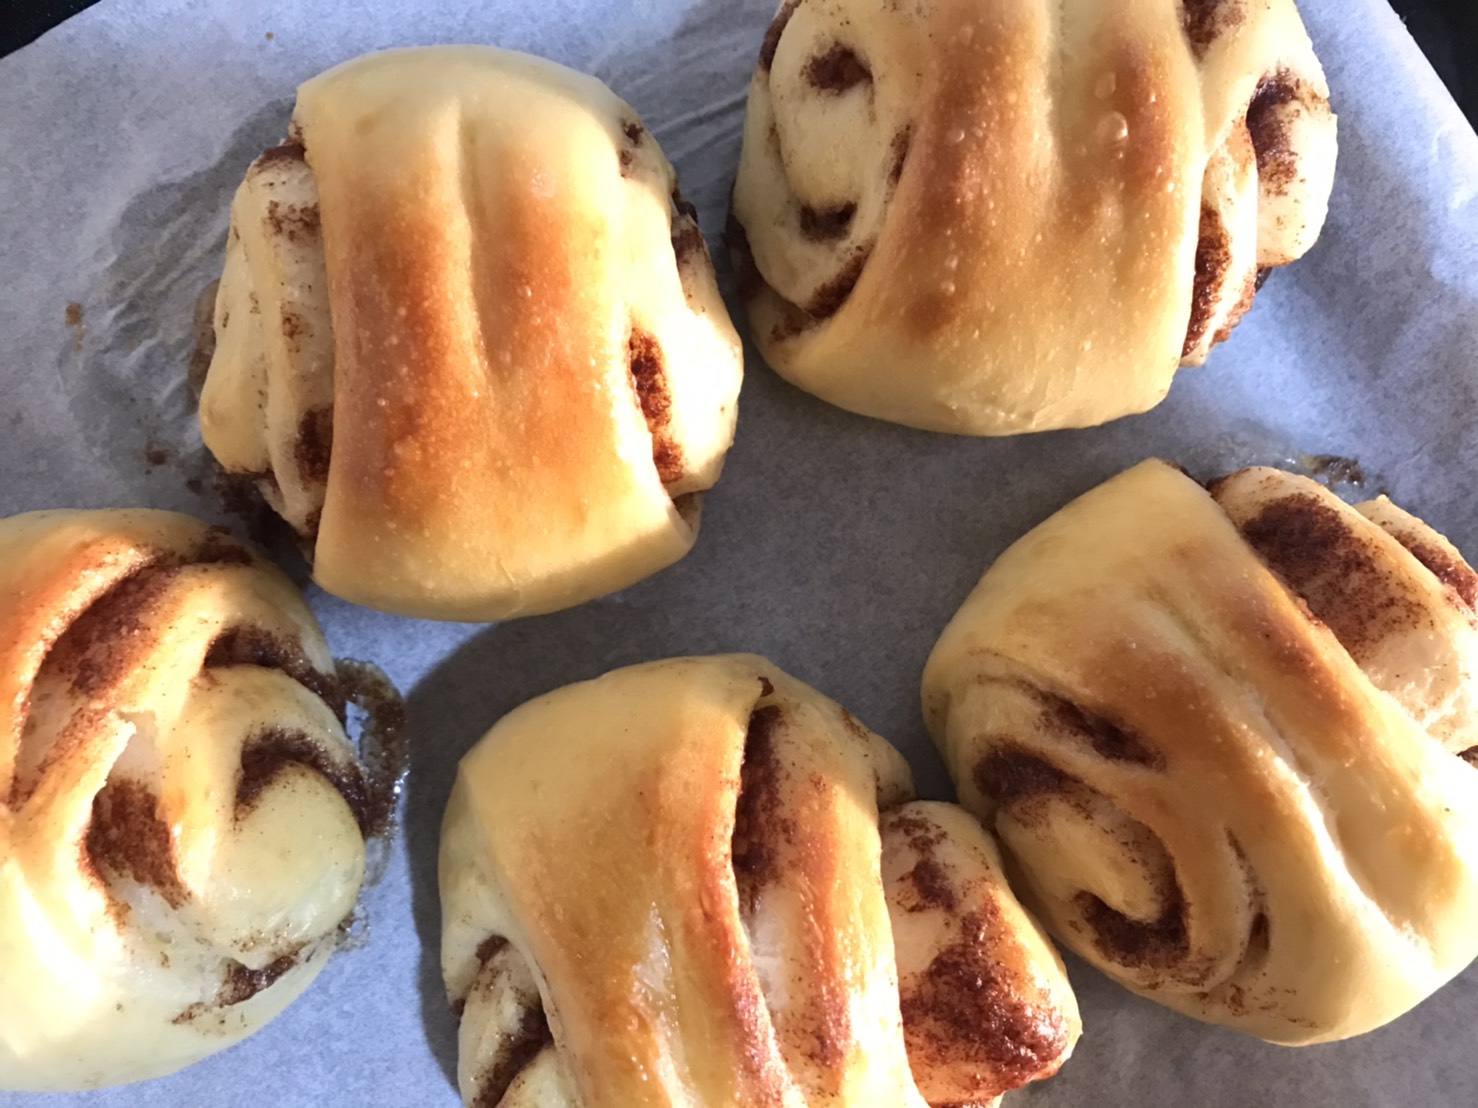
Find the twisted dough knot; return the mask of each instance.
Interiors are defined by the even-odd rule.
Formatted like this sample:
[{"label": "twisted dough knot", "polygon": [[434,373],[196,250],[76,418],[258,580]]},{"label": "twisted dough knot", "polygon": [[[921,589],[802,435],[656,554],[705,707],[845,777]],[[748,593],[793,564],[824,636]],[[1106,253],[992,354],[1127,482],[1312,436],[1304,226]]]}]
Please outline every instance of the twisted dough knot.
[{"label": "twisted dough knot", "polygon": [[388,816],[345,736],[344,687],[313,618],[288,580],[222,531],[169,512],[40,512],[0,521],[0,694],[8,709],[0,742],[0,1062],[0,1087],[43,1090],[115,1084],[168,1073],[230,1045],[270,1020],[309,985],[329,957],[355,902],[364,872],[365,834]]},{"label": "twisted dough knot", "polygon": [[496,619],[557,609],[624,587],[680,558],[695,541],[702,494],[717,481],[733,432],[742,367],[741,347],[720,298],[695,210],[679,194],[674,171],[633,110],[597,80],[525,55],[473,46],[390,51],[351,61],[301,86],[289,141],[256,159],[236,195],[215,316],[216,345],[200,405],[204,441],[228,471],[250,476],[311,550],[317,582],[354,602],[429,618]]},{"label": "twisted dough knot", "polygon": [[1170,466],[1152,461],[1122,475],[1064,509],[1008,550],[985,576],[935,647],[923,680],[927,719],[968,807],[984,817],[1022,869],[1024,898],[1063,942],[1129,987],[1191,1015],[1292,1045],[1362,1034],[1401,1015],[1463,969],[1478,952],[1478,776],[1454,755],[1474,758],[1478,578],[1444,538],[1383,499],[1350,508],[1313,481],[1268,469],[1244,470],[1203,489]]},{"label": "twisted dough knot", "polygon": [[757,341],[776,371],[834,404],[869,415],[935,430],[990,434],[1090,425],[1148,409],[1164,398],[1178,364],[1199,364],[1245,313],[1264,272],[1300,257],[1319,236],[1332,183],[1337,133],[1324,78],[1292,0],[1111,0],[1090,6],[1035,0],[786,0],[765,40],[752,86],[729,234]]},{"label": "twisted dough knot", "polygon": [[1058,957],[1006,887],[994,845],[970,816],[950,805],[914,802],[907,768],[899,753],[833,703],[754,656],[670,660],[626,669],[541,697],[509,715],[464,759],[445,817],[442,842],[443,966],[450,995],[461,1011],[459,1080],[465,1102],[478,1105],[867,1105],[981,1104],[1060,1067],[1079,1032],[1076,1005]]}]

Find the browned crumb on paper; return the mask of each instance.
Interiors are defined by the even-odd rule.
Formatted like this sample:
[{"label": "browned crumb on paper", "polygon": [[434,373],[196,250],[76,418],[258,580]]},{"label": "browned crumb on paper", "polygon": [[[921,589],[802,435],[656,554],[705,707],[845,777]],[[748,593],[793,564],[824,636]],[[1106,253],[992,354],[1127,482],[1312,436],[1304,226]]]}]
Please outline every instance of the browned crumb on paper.
[{"label": "browned crumb on paper", "polygon": [[158,440],[150,435],[146,441],[143,458],[150,469],[156,469],[174,461],[177,452],[169,445]]},{"label": "browned crumb on paper", "polygon": [[193,323],[195,344],[188,370],[187,379],[192,395],[198,398],[204,384],[216,348],[216,334],[214,320],[216,299],[220,281],[216,280],[205,287],[196,302]]},{"label": "browned crumb on paper", "polygon": [[1302,460],[1313,477],[1328,485],[1347,484],[1360,488],[1365,486],[1367,478],[1362,466],[1356,459],[1330,454],[1305,456]]},{"label": "browned crumb on paper", "polygon": [[369,663],[347,659],[336,659],[336,667],[348,701],[364,714],[358,740],[360,760],[364,767],[366,780],[365,837],[390,837],[394,830],[396,810],[409,764],[409,749],[404,701],[395,686],[379,668]]},{"label": "browned crumb on paper", "polygon": [[74,301],[69,301],[66,306],[64,316],[66,326],[71,330],[73,337],[73,351],[81,351],[86,332],[86,326],[84,320],[84,310],[81,303]]}]

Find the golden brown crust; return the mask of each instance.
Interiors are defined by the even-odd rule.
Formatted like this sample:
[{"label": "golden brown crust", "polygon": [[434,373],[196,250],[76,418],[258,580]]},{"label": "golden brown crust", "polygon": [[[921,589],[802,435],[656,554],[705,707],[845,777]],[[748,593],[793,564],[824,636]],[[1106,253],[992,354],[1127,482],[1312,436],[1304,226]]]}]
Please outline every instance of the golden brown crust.
[{"label": "golden brown crust", "polygon": [[[603,216],[560,197],[495,187],[499,179],[520,180],[539,171],[510,135],[494,180],[478,181],[478,167],[467,167],[476,201],[463,197],[465,183],[435,159],[437,134],[423,118],[381,141],[401,151],[392,180],[378,180],[382,159],[367,156],[352,126],[341,126],[355,147],[339,163],[333,141],[313,127],[312,99],[303,113],[322,199],[336,324],[336,421],[355,430],[339,437],[317,552],[316,573],[337,592],[346,589],[339,577],[370,581],[407,576],[406,560],[424,575],[461,563],[502,565],[509,587],[563,561],[562,552],[581,532],[658,535],[669,559],[691,542],[652,468],[633,470],[622,462],[622,439],[641,431],[641,411],[621,401],[620,379],[590,375],[589,362],[625,371],[624,337],[609,325],[616,314],[606,289],[577,278],[570,264],[602,241]],[[446,309],[467,300],[462,258],[487,254],[474,276],[472,315]],[[499,335],[497,360],[489,366],[466,354],[482,345],[481,333]],[[461,242],[455,214],[472,204],[468,217],[485,225]],[[366,234],[370,227],[396,227],[394,237]],[[573,174],[573,166],[556,166],[555,175]]]},{"label": "golden brown crust", "polygon": [[936,646],[924,678],[925,713],[968,807],[985,815],[1025,875],[1024,898],[1063,942],[1126,985],[1192,1015],[1286,1043],[1324,1042],[1368,1031],[1406,1011],[1466,965],[1476,951],[1469,921],[1478,905],[1478,781],[1452,755],[1472,745],[1468,689],[1473,685],[1474,623],[1455,596],[1382,529],[1308,480],[1269,470],[1246,470],[1212,486],[1214,497],[1164,463],[1145,463],[1075,502],[1017,543],[991,569]]},{"label": "golden brown crust", "polygon": [[[534,1004],[483,986],[477,953],[491,934],[507,941],[539,986],[538,1012],[553,1036],[558,1104],[924,1105],[959,1102],[920,1096],[928,1081],[945,1075],[1003,1089],[1055,1071],[1077,1036],[1076,1009],[1056,957],[1009,895],[980,827],[962,813],[935,817],[957,901],[918,920],[923,930],[907,954],[895,949],[890,918],[893,876],[883,873],[912,849],[879,825],[879,811],[910,812],[923,821],[937,805],[903,805],[912,791],[902,757],[837,706],[757,657],[732,657],[652,662],[554,692],[512,713],[464,760],[444,824],[442,845],[443,965],[452,999],[463,1003],[462,1096],[475,1105],[494,1069],[485,1059],[505,1053]],[[1021,1056],[1036,1024],[998,1023],[994,1059],[969,1050],[944,1057],[938,1005],[919,996],[933,963],[951,953],[980,977],[1003,970],[981,1001],[1052,1008],[1059,1032],[1033,1070]],[[912,1008],[901,1011],[899,973],[905,965]],[[975,944],[961,933],[961,918],[976,920]],[[904,1044],[910,1018],[918,1051]]]},{"label": "golden brown crust", "polygon": [[[301,87],[293,126],[308,168],[328,304],[301,324],[333,339],[331,402],[285,414],[272,405],[292,354],[234,334],[244,313],[216,317],[221,338],[202,409],[207,441],[229,468],[266,470],[285,491],[276,506],[302,484],[318,498],[287,517],[313,546],[315,577],[327,590],[363,604],[430,618],[493,619],[553,610],[624,587],[683,556],[697,533],[696,497],[716,482],[732,435],[742,362],[697,226],[675,189],[674,173],[631,109],[596,80],[521,54],[475,47],[437,47],[369,55],[318,76]],[[252,257],[296,258],[304,246],[268,218],[261,236],[232,240],[221,303],[259,301],[276,287]],[[236,224],[256,228],[253,183],[284,171],[285,154],[256,163],[237,201]],[[259,459],[254,381],[267,398],[266,438],[290,447]]]},{"label": "golden brown crust", "polygon": [[[874,0],[803,0],[780,9],[754,78],[734,204],[737,233],[731,236],[757,341],[770,364],[795,383],[850,410],[930,429],[989,435],[1093,424],[1150,407],[1164,397],[1177,364],[1198,364],[1250,305],[1259,266],[1281,265],[1306,251],[1322,225],[1333,167],[1334,126],[1323,78],[1291,0],[1263,0],[1191,18],[1178,0],[1121,0],[1084,10],[1033,0],[932,0],[909,6]],[[1249,133],[1249,105],[1256,106],[1256,134]]]}]

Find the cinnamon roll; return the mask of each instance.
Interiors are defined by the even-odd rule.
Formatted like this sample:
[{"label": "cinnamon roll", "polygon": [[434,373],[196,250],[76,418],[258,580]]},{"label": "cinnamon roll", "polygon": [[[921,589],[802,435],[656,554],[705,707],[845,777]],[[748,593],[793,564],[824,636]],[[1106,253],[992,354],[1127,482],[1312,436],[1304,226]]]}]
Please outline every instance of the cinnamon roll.
[{"label": "cinnamon roll", "polygon": [[1149,409],[1165,397],[1178,365],[1199,365],[1245,314],[1266,272],[1302,256],[1316,240],[1326,215],[1335,161],[1336,129],[1324,76],[1292,0],[1114,0],[1085,6],[1032,0],[785,0],[764,41],[751,89],[729,235],[755,338],[770,365],[796,385],[851,411],[931,430],[988,435],[1088,426]]},{"label": "cinnamon roll", "polygon": [[442,963],[450,997],[461,1012],[459,1082],[468,1105],[820,1105],[990,1105],[1003,1092],[1057,1071],[1079,1035],[1078,1010],[1059,957],[1004,883],[995,845],[970,816],[952,805],[916,802],[902,755],[832,702],[755,656],[678,659],[631,667],[539,697],[504,718],[463,760],[441,832]]},{"label": "cinnamon roll", "polygon": [[0,757],[0,1089],[43,1090],[96,1088],[166,1074],[232,1045],[268,1022],[308,987],[333,952],[357,898],[365,868],[366,838],[388,819],[391,793],[375,785],[345,734],[345,700],[355,684],[385,693],[383,678],[360,666],[350,681],[337,669],[312,615],[287,579],[223,532],[183,516],[153,511],[39,512],[0,521],[0,701],[5,705]]},{"label": "cinnamon roll", "polygon": [[1468,966],[1478,947],[1478,725],[1473,696],[1478,672],[1478,578],[1447,540],[1383,498],[1351,507],[1311,480],[1270,469],[1247,469],[1203,487],[1169,465],[1148,461],[1082,497],[1016,543],[990,569],[935,646],[922,681],[926,716],[967,807],[992,827],[1023,878],[1023,898],[1062,942],[1129,988],[1188,1014],[1284,1044],[1321,1043],[1367,1032],[1403,1014]]},{"label": "cinnamon roll", "polygon": [[634,111],[596,80],[540,59],[485,47],[438,47],[390,51],[351,61],[302,85],[287,142],[256,159],[237,193],[215,314],[216,347],[199,408],[203,439],[227,471],[253,477],[267,500],[300,534],[322,587],[358,604],[429,618],[488,620],[555,610],[623,588],[679,559],[695,542],[702,493],[717,481],[733,432],[743,359],[693,209],[679,195],[674,171]]}]

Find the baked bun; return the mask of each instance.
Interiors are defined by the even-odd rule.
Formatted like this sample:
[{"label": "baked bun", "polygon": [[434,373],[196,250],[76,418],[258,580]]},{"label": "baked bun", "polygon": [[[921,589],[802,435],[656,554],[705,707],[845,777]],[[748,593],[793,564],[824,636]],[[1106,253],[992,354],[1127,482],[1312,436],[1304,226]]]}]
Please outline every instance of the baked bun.
[{"label": "baked bun", "polygon": [[783,376],[827,401],[863,414],[940,432],[1000,434],[1094,425],[1153,407],[1167,394],[1177,365],[1198,365],[1247,310],[1265,271],[1298,258],[1315,242],[1325,218],[1335,162],[1336,130],[1323,74],[1292,0],[1119,0],[1077,5],[1037,0],[786,0],[765,40],[752,86],[729,235],[755,337],[768,362]]},{"label": "baked bun", "polygon": [[166,1074],[222,1050],[263,1026],[307,988],[334,950],[364,878],[366,833],[383,819],[382,803],[344,734],[345,689],[316,622],[289,581],[223,532],[183,516],[153,511],[58,511],[0,519],[0,701],[5,705],[0,761],[0,1088],[35,1091],[94,1088]]},{"label": "baked bun", "polygon": [[459,1081],[465,1102],[506,1108],[668,1105],[974,1105],[1057,1070],[1080,1033],[1076,1005],[1058,956],[1006,887],[995,846],[970,816],[952,805],[915,802],[903,757],[838,706],[755,656],[675,659],[628,668],[536,698],[504,718],[463,760],[442,827],[443,975],[461,1015]]},{"label": "baked bun", "polygon": [[927,665],[923,683],[926,718],[968,808],[982,816],[1022,875],[1023,899],[1067,946],[1134,991],[1191,1015],[1288,1045],[1331,1041],[1373,1030],[1413,1007],[1466,967],[1478,952],[1478,778],[1473,694],[1478,658],[1477,578],[1445,539],[1383,499],[1350,508],[1311,480],[1268,469],[1247,469],[1203,488],[1164,462],[1146,462],[1082,497],[1017,542],[995,563],[943,634]]},{"label": "baked bun", "polygon": [[300,87],[289,142],[258,157],[237,193],[215,317],[217,344],[199,409],[204,440],[228,472],[250,475],[311,551],[315,579],[330,592],[363,605],[428,618],[489,620],[556,610],[621,589],[681,558],[695,540],[701,493],[715,484],[733,434],[743,358],[692,209],[678,195],[674,172],[632,109],[596,80],[540,59],[488,47],[438,47],[390,51],[349,61]]}]

